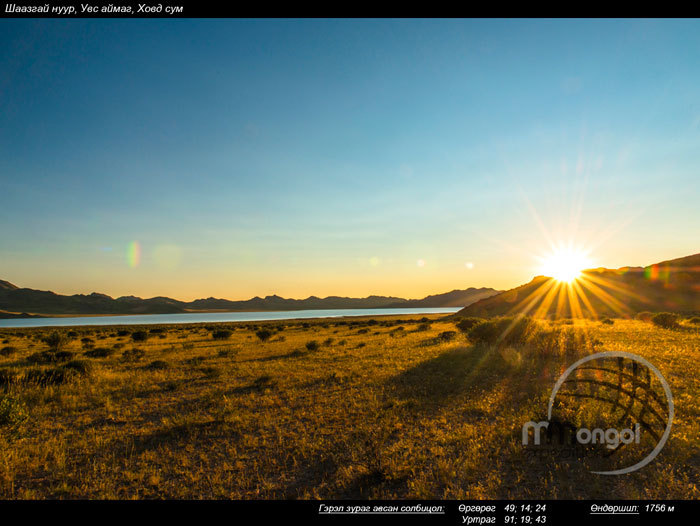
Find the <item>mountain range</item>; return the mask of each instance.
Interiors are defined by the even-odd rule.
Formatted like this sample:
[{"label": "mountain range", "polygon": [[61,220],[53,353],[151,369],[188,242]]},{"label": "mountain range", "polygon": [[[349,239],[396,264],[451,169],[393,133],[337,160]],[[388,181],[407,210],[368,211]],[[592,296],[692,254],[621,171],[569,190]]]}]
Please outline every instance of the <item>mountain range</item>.
[{"label": "mountain range", "polygon": [[700,313],[700,253],[691,256],[665,261],[644,267],[624,267],[617,269],[596,268],[583,271],[578,279],[570,286],[545,276],[538,276],[528,283],[470,304],[456,314],[457,317],[487,317],[520,314],[551,318],[564,317],[632,317],[641,311],[658,312],[665,311],[681,313]]},{"label": "mountain range", "polygon": [[425,307],[461,307],[500,292],[490,288],[471,288],[428,296],[422,299],[409,299],[387,296],[369,296],[365,298],[353,298],[333,296],[322,298],[311,296],[305,299],[288,299],[275,295],[262,298],[257,296],[248,300],[235,301],[210,297],[187,302],[164,297],[157,297],[145,299],[133,296],[123,296],[116,299],[102,293],[80,294],[67,296],[52,292],[19,287],[7,281],[0,280],[0,318],[25,317],[36,315],[97,315],[120,314],[155,314],[222,311],[286,311],[312,309],[404,308]]}]

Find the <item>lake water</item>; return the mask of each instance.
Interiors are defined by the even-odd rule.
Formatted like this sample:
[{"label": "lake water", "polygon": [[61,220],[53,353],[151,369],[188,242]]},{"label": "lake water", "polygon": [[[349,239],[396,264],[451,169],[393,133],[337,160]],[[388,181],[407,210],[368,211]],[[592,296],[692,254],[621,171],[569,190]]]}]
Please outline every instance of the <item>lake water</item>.
[{"label": "lake water", "polygon": [[81,317],[0,319],[0,328],[44,327],[50,326],[120,325],[169,324],[256,321],[323,318],[354,316],[404,315],[421,314],[449,314],[459,311],[462,307],[450,307],[446,308],[386,308],[364,309],[340,309],[252,312],[189,313],[169,314],[135,315]]}]

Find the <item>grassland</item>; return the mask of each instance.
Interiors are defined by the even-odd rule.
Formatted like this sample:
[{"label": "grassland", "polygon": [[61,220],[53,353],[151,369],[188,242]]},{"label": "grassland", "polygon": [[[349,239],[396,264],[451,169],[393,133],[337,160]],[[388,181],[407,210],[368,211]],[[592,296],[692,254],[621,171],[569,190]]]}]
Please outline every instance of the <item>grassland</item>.
[{"label": "grassland", "polygon": [[[263,499],[328,498],[662,498],[695,499],[700,498],[700,330],[689,322],[668,330],[640,320],[540,322],[547,331],[568,327],[586,337],[567,349],[543,351],[538,345],[476,345],[455,327],[455,319],[413,316],[326,320],[130,327],[86,327],[63,329],[51,340],[52,329],[0,329],[0,399],[5,401],[0,414],[0,499],[88,498],[95,499],[188,498]],[[522,423],[545,414],[548,396],[557,377],[575,358],[593,351],[622,350],[637,353],[655,364],[669,381],[677,405],[672,434],[661,454],[648,466],[627,476],[592,475],[577,462],[527,458],[519,440]]]}]

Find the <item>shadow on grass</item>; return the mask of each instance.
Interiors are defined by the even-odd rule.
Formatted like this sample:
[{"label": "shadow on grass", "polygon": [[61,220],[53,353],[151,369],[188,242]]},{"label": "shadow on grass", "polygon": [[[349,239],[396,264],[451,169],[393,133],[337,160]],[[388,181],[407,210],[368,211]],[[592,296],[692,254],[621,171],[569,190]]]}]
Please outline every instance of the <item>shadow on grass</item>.
[{"label": "shadow on grass", "polygon": [[421,363],[390,379],[388,384],[400,399],[411,400],[421,406],[430,406],[447,403],[453,398],[474,390],[483,391],[490,390],[500,381],[510,368],[499,352],[494,348],[482,346],[461,347],[447,351],[434,358]]},{"label": "shadow on grass", "polygon": [[204,422],[180,424],[161,429],[149,434],[130,437],[127,449],[131,452],[138,454],[150,450],[156,450],[162,447],[175,448],[180,448],[187,444],[202,443],[206,441],[223,440],[235,440],[241,436],[238,430],[233,426],[221,420],[213,420]]}]

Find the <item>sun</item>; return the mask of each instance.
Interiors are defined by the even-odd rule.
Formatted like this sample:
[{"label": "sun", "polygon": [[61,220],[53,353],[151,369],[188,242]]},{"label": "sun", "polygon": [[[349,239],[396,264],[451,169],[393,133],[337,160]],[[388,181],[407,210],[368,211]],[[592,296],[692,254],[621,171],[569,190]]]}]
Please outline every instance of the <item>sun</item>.
[{"label": "sun", "polygon": [[545,257],[539,258],[542,263],[540,269],[541,274],[561,282],[571,283],[581,276],[581,271],[590,267],[591,263],[585,251],[571,246],[560,246],[553,249],[551,253]]}]

